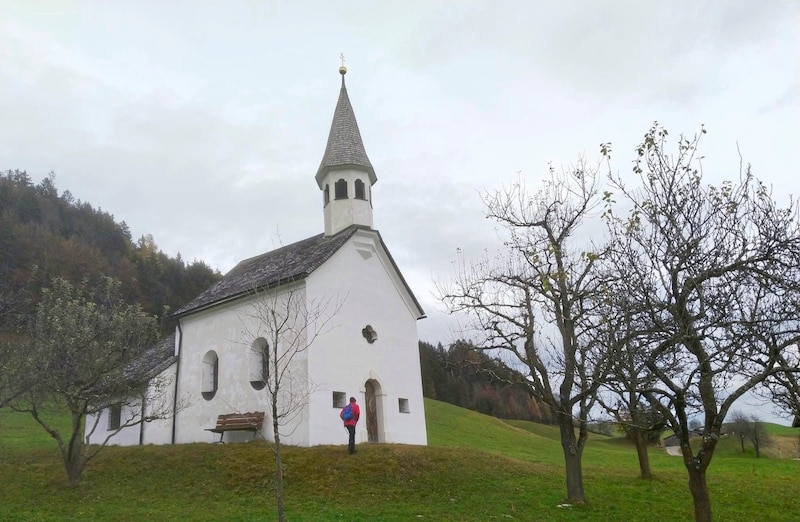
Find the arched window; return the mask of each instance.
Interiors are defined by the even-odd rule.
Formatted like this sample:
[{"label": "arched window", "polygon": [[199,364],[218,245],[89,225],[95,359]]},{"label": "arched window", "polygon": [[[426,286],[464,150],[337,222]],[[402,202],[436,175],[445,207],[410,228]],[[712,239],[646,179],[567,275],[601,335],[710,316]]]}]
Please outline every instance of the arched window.
[{"label": "arched window", "polygon": [[324,188],[324,206],[325,206],[329,203],[330,197],[330,191],[329,184],[326,184]]},{"label": "arched window", "polygon": [[203,358],[202,371],[202,384],[201,393],[204,399],[209,400],[214,397],[218,388],[218,381],[219,367],[217,354],[213,351],[208,351]]},{"label": "arched window", "polygon": [[339,179],[335,184],[335,199],[347,199],[348,195],[347,182],[343,179]]},{"label": "arched window", "polygon": [[362,200],[366,199],[365,192],[365,185],[363,181],[361,180],[356,180],[355,183],[355,198],[358,199],[362,199]]},{"label": "arched window", "polygon": [[266,340],[260,337],[254,341],[250,350],[249,361],[249,378],[251,386],[256,390],[260,390],[265,387],[269,373],[269,355],[268,350],[269,346]]}]

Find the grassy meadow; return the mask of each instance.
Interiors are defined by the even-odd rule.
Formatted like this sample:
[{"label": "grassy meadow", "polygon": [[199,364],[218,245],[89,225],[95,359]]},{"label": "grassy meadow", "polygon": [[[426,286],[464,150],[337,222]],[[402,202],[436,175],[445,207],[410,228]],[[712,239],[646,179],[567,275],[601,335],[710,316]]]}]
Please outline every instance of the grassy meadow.
[{"label": "grassy meadow", "polygon": [[[684,521],[694,518],[682,460],[651,447],[652,480],[639,480],[635,449],[620,438],[591,435],[584,457],[584,475],[588,504],[580,507],[558,507],[564,495],[564,474],[557,428],[519,421],[503,421],[437,401],[426,400],[429,446],[361,445],[356,455],[348,456],[344,446],[284,449],[287,518],[292,521],[395,521],[414,520],[447,521],[518,520],[530,521],[629,521],[633,520]],[[263,442],[224,445],[196,444],[172,446],[108,447],[89,463],[81,486],[69,489],[55,442],[27,416],[0,409],[0,521],[126,521],[130,520],[231,521],[275,520],[274,463],[271,447]],[[772,445],[761,452],[769,458],[755,459],[751,448],[743,454],[736,440],[723,439],[708,473],[715,521],[788,521],[800,518],[800,462],[797,458],[800,430],[770,425]]]}]

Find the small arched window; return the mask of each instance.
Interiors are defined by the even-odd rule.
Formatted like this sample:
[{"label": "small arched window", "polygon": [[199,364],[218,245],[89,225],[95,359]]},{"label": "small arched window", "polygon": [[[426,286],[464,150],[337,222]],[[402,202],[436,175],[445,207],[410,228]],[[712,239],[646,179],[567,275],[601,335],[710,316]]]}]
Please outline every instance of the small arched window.
[{"label": "small arched window", "polygon": [[355,183],[355,198],[364,200],[366,199],[365,192],[365,185],[363,181],[361,180],[356,180]]},{"label": "small arched window", "polygon": [[325,206],[329,203],[330,199],[330,189],[329,184],[326,184],[324,188],[324,206]]},{"label": "small arched window", "polygon": [[108,420],[108,430],[111,431],[120,429],[122,417],[122,407],[121,403],[117,403],[111,405],[108,410],[109,415]]},{"label": "small arched window", "polygon": [[249,378],[251,386],[256,390],[260,390],[265,387],[269,373],[269,355],[268,350],[269,346],[266,339],[259,337],[254,341],[250,350],[249,365]]},{"label": "small arched window", "polygon": [[348,199],[348,194],[347,183],[345,179],[339,179],[335,184],[335,199]]},{"label": "small arched window", "polygon": [[201,393],[204,399],[209,400],[213,398],[218,388],[218,383],[219,367],[217,354],[213,351],[208,351],[203,358],[202,373]]}]

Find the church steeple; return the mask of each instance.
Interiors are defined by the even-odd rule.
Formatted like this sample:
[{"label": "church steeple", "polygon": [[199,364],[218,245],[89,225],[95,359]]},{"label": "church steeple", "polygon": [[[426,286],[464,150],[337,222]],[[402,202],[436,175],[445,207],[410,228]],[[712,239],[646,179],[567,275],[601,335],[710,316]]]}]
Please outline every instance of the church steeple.
[{"label": "church steeple", "polygon": [[346,69],[343,64],[339,71],[342,76],[342,83],[330,130],[325,152],[315,178],[319,187],[323,192],[323,200],[325,220],[325,235],[332,235],[353,224],[357,224],[372,227],[372,186],[378,181],[364,147],[345,83]]}]

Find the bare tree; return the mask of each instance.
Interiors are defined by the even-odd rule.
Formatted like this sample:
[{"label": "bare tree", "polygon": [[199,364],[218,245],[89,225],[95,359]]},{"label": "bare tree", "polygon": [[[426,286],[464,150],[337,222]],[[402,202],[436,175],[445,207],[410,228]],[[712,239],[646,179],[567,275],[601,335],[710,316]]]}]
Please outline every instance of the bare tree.
[{"label": "bare tree", "polygon": [[[606,291],[602,304],[603,313],[602,320],[598,328],[598,340],[613,357],[609,359],[610,363],[610,372],[598,396],[598,401],[604,410],[613,416],[618,427],[636,447],[641,478],[648,479],[652,477],[647,446],[658,442],[666,426],[665,420],[657,405],[651,404],[648,396],[640,391],[651,386],[655,380],[645,363],[637,344],[640,340],[631,334],[634,330],[631,317],[625,314],[617,315],[619,308],[615,308],[613,301],[618,297],[612,292]],[[616,275],[606,277],[609,282],[614,282]]]},{"label": "bare tree", "polygon": [[498,349],[512,356],[526,374],[525,383],[534,397],[549,407],[558,422],[565,461],[567,498],[569,502],[582,503],[585,499],[582,471],[582,455],[588,435],[587,423],[599,387],[604,380],[608,369],[608,354],[600,349],[593,331],[596,321],[592,319],[595,303],[602,291],[602,278],[596,268],[597,262],[604,254],[604,248],[594,248],[588,241],[581,246],[576,237],[584,221],[599,203],[597,169],[588,169],[583,161],[572,172],[558,174],[551,172],[542,189],[530,196],[521,180],[512,187],[484,195],[487,217],[499,223],[505,235],[503,252],[496,257],[469,264],[462,260],[452,281],[438,284],[439,296],[452,312],[467,313],[475,326],[476,346],[486,350]]},{"label": "bare tree", "polygon": [[800,347],[796,345],[779,354],[780,365],[784,370],[773,374],[764,382],[764,386],[757,389],[757,394],[773,404],[775,413],[787,419],[792,419],[793,427],[800,427]]},{"label": "bare tree", "polygon": [[760,417],[756,415],[748,415],[740,411],[732,413],[732,421],[729,425],[731,430],[737,437],[740,443],[742,453],[745,453],[745,442],[748,441],[753,445],[755,458],[760,458],[760,451],[769,441],[769,436]]},{"label": "bare tree", "polygon": [[254,292],[254,309],[242,318],[243,328],[253,356],[257,359],[251,368],[261,375],[251,373],[251,381],[258,386],[262,383],[269,402],[276,469],[276,498],[279,521],[285,521],[284,494],[281,436],[286,436],[298,425],[294,421],[303,411],[316,387],[309,379],[306,361],[307,352],[318,337],[330,331],[332,320],[339,312],[343,303],[328,299],[320,302],[307,299],[304,285],[290,283],[285,289],[259,289]]},{"label": "bare tree", "polygon": [[[119,299],[119,283],[105,277],[94,290],[74,287],[64,280],[54,279],[50,288],[44,289],[33,319],[29,340],[9,344],[9,358],[15,365],[15,373],[8,378],[10,408],[28,413],[57,441],[70,485],[77,485],[87,464],[108,442],[113,435],[127,427],[171,414],[160,407],[141,408],[142,400],[157,400],[162,389],[151,373],[152,366],[143,363],[157,336],[157,323],[155,318],[144,313],[137,306],[125,305]],[[87,446],[84,441],[97,427],[100,411],[112,405],[120,407],[137,405],[109,433],[100,445]],[[71,420],[69,432],[63,434],[50,420],[49,412],[70,412]],[[95,415],[94,425],[85,426],[85,419]]]},{"label": "bare tree", "polygon": [[746,414],[740,411],[732,413],[730,425],[729,426],[732,434],[738,438],[742,453],[746,452],[745,443],[749,438],[750,424],[750,420]]},{"label": "bare tree", "polygon": [[[631,360],[614,360],[614,368],[604,388],[612,394],[608,398],[601,394],[597,397],[604,409],[614,417],[617,427],[636,447],[640,476],[644,479],[652,478],[648,449],[650,445],[657,443],[666,426],[664,417],[657,405],[650,404],[648,396],[640,391],[648,382],[648,371],[635,365],[627,365]],[[629,351],[620,351],[624,356],[635,352]],[[625,372],[621,377],[621,372]]]},{"label": "bare tree", "polygon": [[[680,137],[675,155],[666,151],[667,131],[656,123],[645,135],[633,167],[642,185],[631,190],[619,174],[610,178],[632,208],[627,216],[619,217],[607,212],[615,240],[614,269],[621,272],[613,292],[623,297],[615,301],[621,313],[632,316],[641,357],[658,383],[642,391],[659,407],[679,439],[694,505],[695,520],[710,521],[712,515],[706,477],[726,415],[736,400],[782,368],[781,356],[800,339],[797,316],[800,299],[800,233],[795,202],[779,209],[769,190],[752,176],[749,167],[741,167],[739,183],[725,182],[719,187],[703,185],[697,148],[701,135],[688,139]],[[701,420],[702,440],[700,446],[691,447],[689,419],[696,412]]]},{"label": "bare tree", "polygon": [[755,458],[760,458],[760,449],[769,442],[769,437],[764,426],[764,424],[760,417],[753,415],[750,418],[750,424],[749,437],[754,449]]}]

